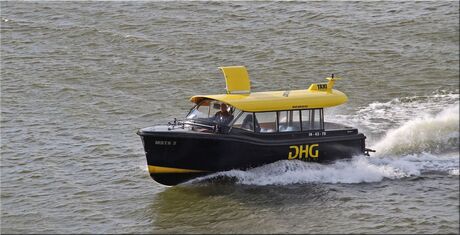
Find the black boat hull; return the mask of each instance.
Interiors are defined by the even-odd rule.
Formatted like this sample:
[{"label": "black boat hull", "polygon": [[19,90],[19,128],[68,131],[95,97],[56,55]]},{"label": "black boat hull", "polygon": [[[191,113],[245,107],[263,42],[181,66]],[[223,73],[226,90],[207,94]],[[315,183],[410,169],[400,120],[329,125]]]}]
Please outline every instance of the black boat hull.
[{"label": "black boat hull", "polygon": [[292,133],[282,135],[278,133],[273,135],[267,134],[260,135],[254,134],[229,134],[165,131],[140,131],[137,133],[141,136],[144,146],[150,175],[156,182],[166,185],[175,185],[200,176],[233,169],[246,169],[260,166],[282,160],[299,160],[325,163],[340,159],[350,158],[355,155],[363,154],[365,150],[365,136],[354,129],[341,132],[328,132],[314,133],[318,136],[307,133],[292,134]]}]

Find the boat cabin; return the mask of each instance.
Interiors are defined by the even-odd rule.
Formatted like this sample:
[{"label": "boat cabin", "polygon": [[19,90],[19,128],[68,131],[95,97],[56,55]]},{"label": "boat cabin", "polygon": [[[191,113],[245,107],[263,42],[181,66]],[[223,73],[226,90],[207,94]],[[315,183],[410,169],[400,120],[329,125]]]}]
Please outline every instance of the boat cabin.
[{"label": "boat cabin", "polygon": [[314,132],[317,137],[322,130],[339,128],[338,124],[324,122],[324,113],[323,108],[338,105],[347,101],[346,95],[339,91],[332,89],[334,82],[338,78],[330,77],[328,83],[312,84],[308,89],[300,90],[275,91],[263,92],[251,92],[249,76],[244,66],[233,66],[229,67],[220,67],[225,77],[227,94],[213,95],[204,95],[192,96],[191,101],[197,104],[186,117],[185,124],[191,125],[193,130],[203,132],[234,133],[245,133],[249,132],[256,133]]},{"label": "boat cabin", "polygon": [[[203,124],[201,131],[207,131],[212,132],[217,131],[221,133],[245,131],[259,133],[288,132],[320,130],[324,130],[324,115],[323,108],[309,109],[291,110],[256,112],[246,112],[238,109],[228,104],[215,100],[205,99],[193,108],[186,117],[188,121],[192,121],[196,124]],[[227,113],[223,118],[220,113]],[[217,125],[215,129],[213,125]],[[191,122],[187,124],[192,124]]]}]

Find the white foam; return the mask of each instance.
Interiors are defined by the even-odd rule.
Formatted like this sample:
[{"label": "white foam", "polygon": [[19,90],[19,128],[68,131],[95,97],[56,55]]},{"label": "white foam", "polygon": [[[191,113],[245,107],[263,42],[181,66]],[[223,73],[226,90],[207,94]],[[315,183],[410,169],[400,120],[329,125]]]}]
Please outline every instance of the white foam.
[{"label": "white foam", "polygon": [[402,156],[388,156],[374,157],[370,158],[370,162],[381,164],[388,164],[403,170],[407,172],[411,171],[413,172],[434,171],[447,173],[454,169],[458,168],[459,164],[459,158],[458,153],[434,154],[424,152],[419,154],[413,154]]},{"label": "white foam", "polygon": [[399,126],[408,121],[422,117],[425,115],[432,115],[440,112],[449,106],[456,105],[458,106],[459,100],[459,94],[441,93],[443,94],[435,94],[427,96],[419,96],[395,98],[387,102],[373,102],[361,108],[351,115],[347,114],[338,114],[328,115],[326,118],[332,121],[346,124],[364,129],[371,132],[370,134],[382,134],[395,127]]},{"label": "white foam", "polygon": [[331,165],[324,165],[316,163],[309,163],[296,160],[292,161],[284,160],[271,164],[245,171],[237,170],[233,170],[225,172],[221,172],[204,178],[204,179],[222,176],[236,178],[238,184],[259,185],[281,185],[318,182],[325,183],[350,183],[373,182],[381,181],[384,177],[395,178],[404,176],[405,174],[390,166],[369,164],[367,160],[363,158],[357,158],[347,162],[343,161],[337,162]]},{"label": "white foam", "polygon": [[388,131],[384,137],[370,148],[376,149],[378,155],[386,155],[390,154],[395,155],[401,155],[424,152],[441,153],[447,151],[458,151],[459,139],[459,107],[457,103],[446,108],[441,112],[436,115],[422,114],[424,116],[416,118],[405,123],[399,127]]},{"label": "white foam", "polygon": [[428,171],[435,171],[452,175],[458,175],[459,160],[458,155],[453,154],[443,155],[433,155],[429,153],[422,153],[403,156],[370,157],[358,156],[346,161],[338,161],[332,164],[322,164],[305,162],[297,160],[284,160],[256,168],[245,171],[239,170],[232,170],[213,174],[213,175],[202,177],[191,182],[197,182],[214,178],[227,177],[236,179],[236,184],[255,185],[282,185],[312,183],[343,183],[348,184],[377,182],[387,179],[391,180],[414,176],[418,176]]},{"label": "white foam", "polygon": [[457,169],[453,169],[449,171],[450,176],[451,175],[458,176],[460,175],[458,167]]}]

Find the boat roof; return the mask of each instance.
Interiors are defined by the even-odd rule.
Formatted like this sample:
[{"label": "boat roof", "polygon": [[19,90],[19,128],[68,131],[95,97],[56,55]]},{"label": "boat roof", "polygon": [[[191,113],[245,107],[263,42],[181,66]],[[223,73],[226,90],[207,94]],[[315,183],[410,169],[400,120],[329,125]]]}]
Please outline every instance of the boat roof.
[{"label": "boat roof", "polygon": [[[198,95],[191,97],[191,101],[197,104],[206,99],[210,99],[220,101],[228,104],[241,110],[249,112],[279,111],[284,110],[291,110],[315,108],[322,108],[336,106],[345,103],[348,99],[346,95],[338,90],[332,89],[334,82],[339,79],[333,76],[328,78],[329,83],[319,83],[311,84],[308,89],[295,90],[256,92],[250,92],[250,84],[248,74],[245,67],[241,66],[232,66],[230,67],[220,67],[224,74],[227,84],[227,94],[205,95]],[[244,82],[243,86],[238,86],[237,82]],[[233,87],[238,88],[233,91],[229,89]]]}]

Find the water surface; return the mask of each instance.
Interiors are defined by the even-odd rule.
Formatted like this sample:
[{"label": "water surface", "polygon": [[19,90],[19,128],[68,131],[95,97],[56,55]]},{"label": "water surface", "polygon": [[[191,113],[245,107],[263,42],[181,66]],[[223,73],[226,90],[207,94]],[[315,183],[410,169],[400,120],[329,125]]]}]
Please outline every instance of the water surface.
[{"label": "water surface", "polygon": [[[459,3],[454,1],[433,2],[60,2],[1,2],[1,233],[459,233]],[[357,156],[350,161],[324,165],[294,161],[282,161],[245,172],[234,170],[203,178],[175,187],[163,187],[149,178],[142,143],[136,132],[139,128],[169,121],[175,117],[183,117],[192,105],[187,99],[193,95],[224,92],[224,80],[217,66],[244,65],[249,69],[253,91],[300,89],[321,81],[332,73],[343,78],[335,86],[349,96],[348,104],[327,110],[326,120],[354,125],[368,137],[366,145],[379,151],[371,157]]]}]

